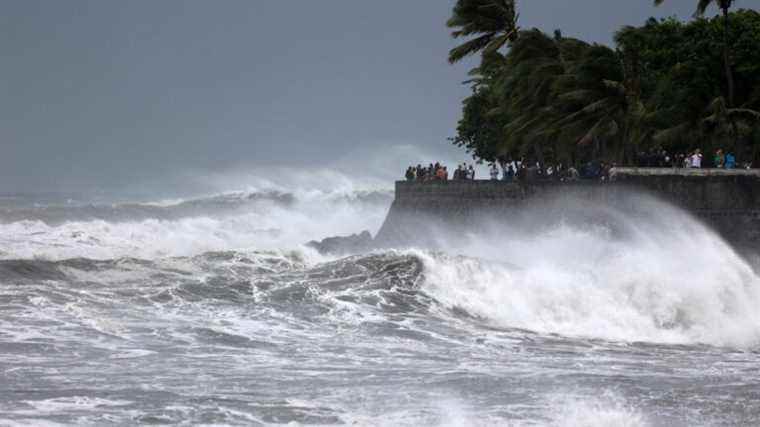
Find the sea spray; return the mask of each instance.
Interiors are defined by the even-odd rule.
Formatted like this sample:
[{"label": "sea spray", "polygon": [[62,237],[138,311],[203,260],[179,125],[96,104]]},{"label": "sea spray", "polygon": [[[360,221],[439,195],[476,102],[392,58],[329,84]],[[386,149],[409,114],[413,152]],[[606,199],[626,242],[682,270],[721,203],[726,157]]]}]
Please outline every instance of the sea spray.
[{"label": "sea spray", "polygon": [[649,427],[655,425],[643,414],[641,409],[636,408],[619,395],[606,389],[594,397],[575,396],[570,392],[548,396],[548,400],[551,404],[547,416],[552,420],[545,425],[549,427],[607,427],[611,426],[622,427]]},{"label": "sea spray", "polygon": [[[653,199],[636,196],[641,211],[626,211],[609,206],[583,206],[578,213],[568,204],[563,218],[546,218],[543,224],[528,228],[511,226],[508,220],[491,223],[487,233],[472,233],[465,239],[449,237],[449,253],[416,252],[424,260],[426,281],[423,289],[446,306],[463,310],[501,327],[526,329],[538,332],[626,341],[642,341],[672,343],[697,343],[749,347],[760,345],[760,279],[745,260],[711,230],[683,212]],[[524,214],[536,222],[540,212]],[[604,222],[588,221],[589,218],[605,218]],[[556,203],[574,203],[563,198]]]},{"label": "sea spray", "polygon": [[[108,259],[128,256],[142,258],[197,255],[203,252],[234,249],[261,250],[294,249],[311,240],[329,236],[378,229],[392,197],[387,191],[345,193],[321,192],[314,190],[299,190],[293,193],[272,193],[268,192],[234,193],[180,201],[173,204],[158,206],[151,204],[129,204],[104,206],[48,207],[22,211],[29,219],[0,222],[0,258],[5,259],[28,259],[32,258],[61,259],[78,257],[96,259]],[[17,217],[18,212],[6,212],[5,217]]]},{"label": "sea spray", "polygon": [[[65,211],[71,217],[55,222],[33,217],[0,225],[3,259],[0,264],[0,425],[144,424],[152,423],[233,425],[282,424],[583,426],[588,425],[697,425],[705,419],[728,425],[757,425],[760,420],[758,356],[751,336],[756,333],[757,278],[745,261],[709,229],[675,209],[641,200],[642,212],[610,206],[564,203],[486,222],[461,236],[446,226],[430,231],[438,247],[394,248],[343,257],[322,257],[299,246],[310,237],[353,233],[382,219],[389,201],[294,191],[292,201],[252,200],[244,193],[159,204],[166,218],[132,217],[133,213],[157,208],[130,207],[126,218],[79,218],[92,210]],[[186,216],[189,205],[207,212]]]}]

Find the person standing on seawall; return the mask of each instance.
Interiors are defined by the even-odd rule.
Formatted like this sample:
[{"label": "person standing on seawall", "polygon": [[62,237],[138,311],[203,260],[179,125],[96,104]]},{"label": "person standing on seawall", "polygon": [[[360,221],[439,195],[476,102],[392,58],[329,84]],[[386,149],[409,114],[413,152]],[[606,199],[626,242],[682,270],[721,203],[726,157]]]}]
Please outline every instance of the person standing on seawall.
[{"label": "person standing on seawall", "polygon": [[722,149],[718,149],[715,154],[714,159],[714,167],[719,168],[724,168],[725,162],[725,157],[723,153]]},{"label": "person standing on seawall", "polygon": [[691,168],[701,168],[702,158],[703,157],[701,153],[700,149],[696,149],[692,155],[690,159],[691,161]]},{"label": "person standing on seawall", "polygon": [[725,157],[725,161],[724,165],[725,169],[734,169],[736,166],[736,159],[732,152],[730,151],[726,153]]},{"label": "person standing on seawall", "polygon": [[499,171],[495,163],[492,163],[490,169],[490,177],[492,181],[494,181],[498,180]]},{"label": "person standing on seawall", "polygon": [[408,167],[406,171],[405,176],[407,182],[411,182],[415,180],[415,174],[414,169],[411,165],[410,167]]},{"label": "person standing on seawall", "polygon": [[502,159],[500,159],[499,162],[499,166],[501,170],[502,176],[502,180],[505,181],[507,180],[507,164],[506,160]]},{"label": "person standing on seawall", "polygon": [[435,179],[441,181],[446,181],[446,177],[447,173],[445,170],[445,168],[439,165],[438,165],[436,169],[435,175]]}]

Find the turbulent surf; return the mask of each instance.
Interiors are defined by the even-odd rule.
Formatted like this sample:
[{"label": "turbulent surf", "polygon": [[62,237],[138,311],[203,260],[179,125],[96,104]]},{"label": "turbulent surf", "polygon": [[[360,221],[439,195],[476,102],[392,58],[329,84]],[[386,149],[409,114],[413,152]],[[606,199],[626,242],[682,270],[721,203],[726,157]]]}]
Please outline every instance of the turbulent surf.
[{"label": "turbulent surf", "polygon": [[646,426],[753,425],[760,423],[760,312],[760,279],[753,263],[697,220],[656,200],[642,199],[644,214],[594,206],[602,222],[571,214],[527,227],[518,220],[495,219],[475,232],[455,236],[431,229],[438,244],[428,247],[394,247],[343,256],[323,255],[304,245],[308,240],[379,229],[393,196],[389,190],[368,191],[249,191],[171,201],[48,200],[38,196],[10,195],[0,202],[0,425],[167,424],[265,425],[269,424]]}]

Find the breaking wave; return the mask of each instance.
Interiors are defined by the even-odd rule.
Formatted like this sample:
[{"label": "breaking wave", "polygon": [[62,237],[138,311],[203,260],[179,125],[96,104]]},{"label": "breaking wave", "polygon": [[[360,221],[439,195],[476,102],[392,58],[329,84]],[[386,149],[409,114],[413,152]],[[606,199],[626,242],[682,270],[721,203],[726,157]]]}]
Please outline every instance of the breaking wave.
[{"label": "breaking wave", "polygon": [[65,221],[58,224],[29,219],[0,225],[1,376],[8,389],[21,391],[0,399],[0,424],[200,424],[231,425],[270,424],[600,426],[700,425],[714,419],[733,425],[756,425],[759,414],[756,365],[760,339],[760,280],[749,264],[718,236],[690,216],[652,200],[640,200],[644,215],[623,207],[565,208],[559,222],[540,217],[556,208],[539,207],[509,221],[496,221],[464,236],[435,230],[438,249],[398,248],[336,258],[319,255],[301,245],[307,239],[380,227],[389,200],[316,197],[254,202],[250,212],[169,219]]},{"label": "breaking wave", "polygon": [[[560,221],[540,219],[555,218],[557,209],[540,205],[508,221],[496,221],[463,238],[438,230],[441,250],[400,249],[339,259],[327,259],[301,246],[307,241],[331,235],[378,229],[390,202],[390,192],[358,192],[339,194],[316,192],[294,194],[265,192],[228,194],[173,203],[64,208],[54,208],[65,213],[59,220],[29,219],[0,223],[0,282],[41,281],[69,282],[72,274],[99,271],[97,282],[114,275],[135,274],[134,278],[123,282],[136,287],[145,277],[176,277],[177,265],[193,265],[189,273],[179,276],[174,294],[204,301],[198,291],[227,295],[225,287],[240,284],[243,294],[229,293],[244,302],[248,291],[258,301],[280,304],[279,297],[312,305],[316,312],[342,312],[345,319],[365,319],[421,313],[467,329],[483,327],[613,341],[751,347],[760,345],[760,279],[746,260],[707,227],[685,213],[653,199],[637,199],[638,213],[623,207],[573,205],[566,200]],[[289,259],[284,273],[259,264],[274,253]],[[195,274],[214,286],[198,285]],[[62,220],[69,215],[85,218]]]},{"label": "breaking wave", "polygon": [[688,214],[653,198],[635,195],[629,202],[616,206],[591,206],[564,198],[538,206],[526,215],[531,225],[515,217],[516,227],[495,224],[488,231],[458,242],[462,255],[417,253],[425,264],[426,282],[423,289],[447,307],[463,310],[496,326],[525,329],[537,332],[629,342],[639,341],[680,344],[705,343],[715,345],[754,347],[760,343],[760,278],[750,264],[716,233]]},{"label": "breaking wave", "polygon": [[[328,322],[370,324],[372,318],[381,323],[397,316],[403,319],[419,316],[476,334],[483,327],[499,329],[509,333],[551,335],[622,342],[648,342],[674,344],[706,344],[722,346],[755,347],[760,344],[760,317],[756,309],[760,300],[760,279],[738,259],[711,273],[712,264],[699,263],[698,280],[684,279],[679,270],[665,272],[662,268],[638,269],[621,275],[617,268],[642,255],[637,253],[620,254],[608,267],[595,270],[573,262],[553,264],[545,260],[536,265],[513,266],[508,264],[440,253],[411,250],[399,252],[392,251],[325,262],[302,252],[210,252],[195,256],[152,260],[125,258],[109,260],[71,259],[61,261],[25,260],[0,260],[0,281],[7,283],[79,283],[96,281],[114,286],[112,292],[140,295],[141,282],[151,284],[150,294],[161,294],[155,302],[178,304],[199,303],[247,304],[254,302],[271,306],[283,314],[302,316],[306,313],[335,316],[326,318]],[[133,305],[135,301],[121,301],[114,303]],[[430,334],[423,329],[409,334]],[[714,282],[715,275],[723,276],[720,282]]]},{"label": "breaking wave", "polygon": [[310,240],[338,234],[379,228],[392,197],[391,192],[379,190],[340,192],[326,192],[311,190],[290,193],[274,191],[229,193],[202,198],[154,203],[126,203],[107,205],[54,205],[0,210],[0,259],[18,259],[41,258],[54,260],[77,257],[99,259],[130,257],[150,259],[169,256],[188,256],[210,251],[234,249],[266,249],[295,248]]}]

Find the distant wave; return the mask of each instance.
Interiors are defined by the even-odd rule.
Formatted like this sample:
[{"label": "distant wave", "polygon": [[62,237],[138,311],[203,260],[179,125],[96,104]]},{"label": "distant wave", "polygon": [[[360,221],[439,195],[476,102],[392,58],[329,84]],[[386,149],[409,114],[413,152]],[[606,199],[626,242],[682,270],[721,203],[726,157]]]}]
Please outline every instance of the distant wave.
[{"label": "distant wave", "polygon": [[0,210],[0,259],[38,259],[58,260],[70,258],[110,259],[122,257],[150,259],[175,256],[190,256],[206,252],[239,249],[278,249],[295,248],[309,241],[334,235],[351,234],[366,230],[374,232],[378,229],[392,200],[391,191],[361,191],[339,192],[307,191],[282,192],[266,191],[262,192],[235,192],[179,201],[104,205],[66,206],[54,205],[44,207]]},{"label": "distant wave", "polygon": [[0,207],[0,222],[5,224],[22,221],[40,221],[48,225],[57,225],[70,221],[91,221],[100,220],[110,222],[138,221],[147,219],[166,220],[205,216],[233,215],[259,208],[274,205],[282,207],[292,206],[300,201],[335,203],[346,201],[354,201],[360,203],[386,203],[393,197],[390,191],[357,191],[350,193],[341,193],[307,192],[298,193],[275,191],[262,191],[260,192],[234,192],[197,198],[155,202],[104,204],[49,204],[40,206],[16,208],[12,207]]}]

